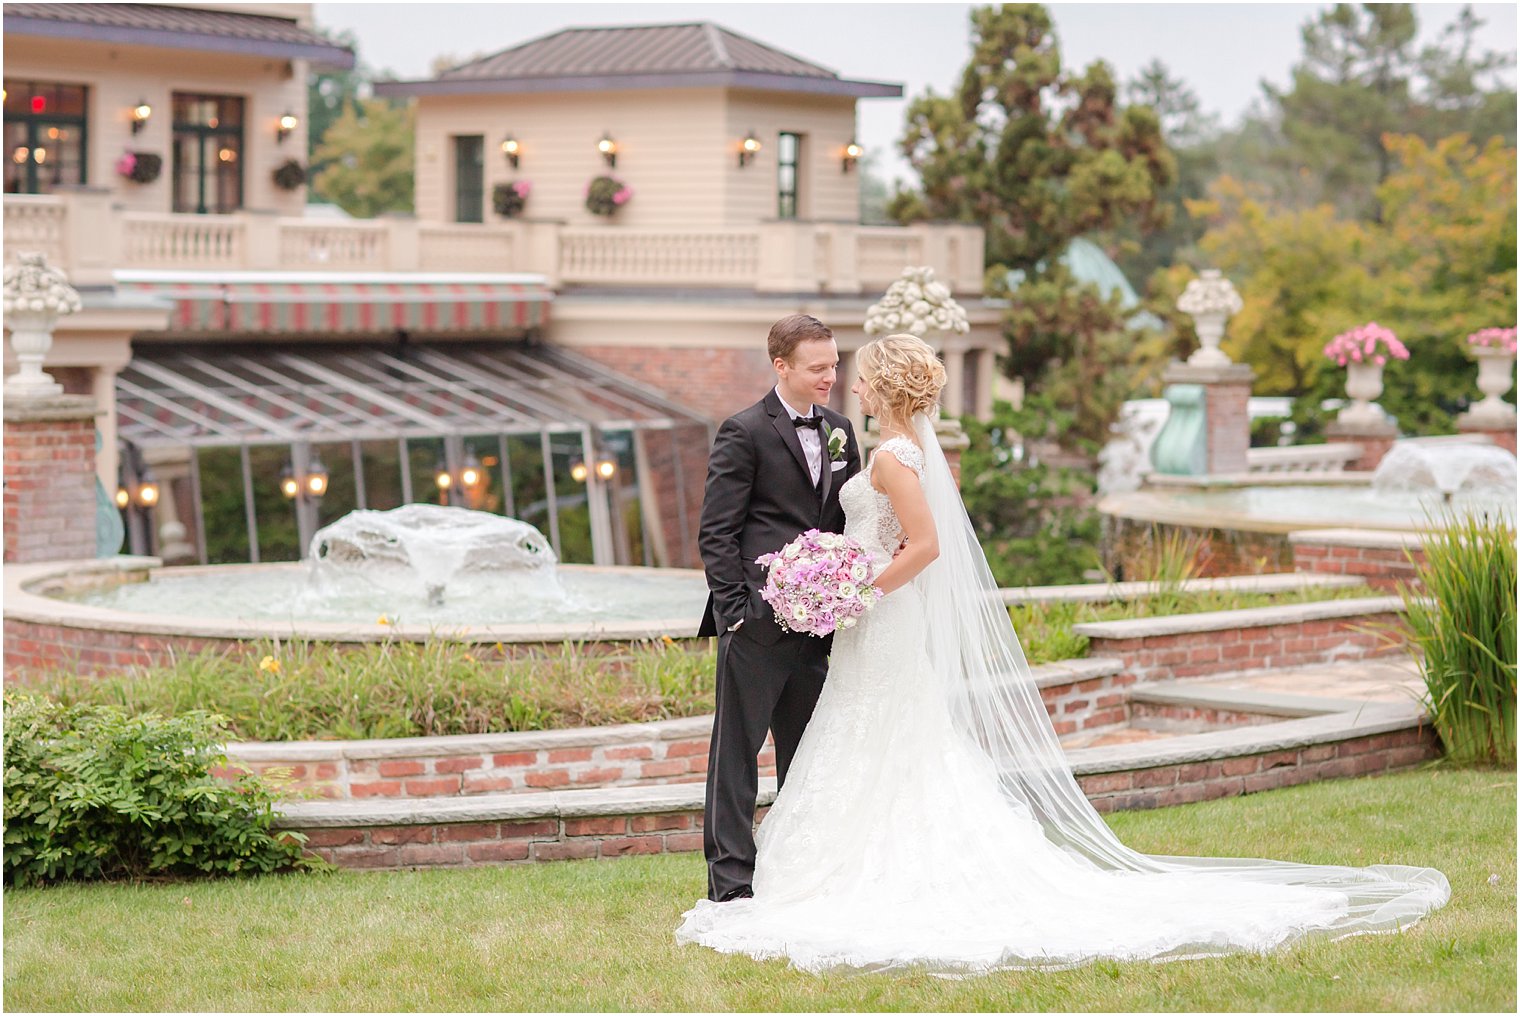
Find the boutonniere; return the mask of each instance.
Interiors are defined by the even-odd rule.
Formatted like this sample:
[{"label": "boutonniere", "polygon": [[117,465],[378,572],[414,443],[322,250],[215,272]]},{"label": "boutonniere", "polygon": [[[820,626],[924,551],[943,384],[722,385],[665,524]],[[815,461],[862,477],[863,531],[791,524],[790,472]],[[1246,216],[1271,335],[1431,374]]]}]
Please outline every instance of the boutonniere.
[{"label": "boutonniere", "polygon": [[843,458],[847,437],[843,429],[832,429],[829,433],[827,443],[829,458],[835,462]]}]

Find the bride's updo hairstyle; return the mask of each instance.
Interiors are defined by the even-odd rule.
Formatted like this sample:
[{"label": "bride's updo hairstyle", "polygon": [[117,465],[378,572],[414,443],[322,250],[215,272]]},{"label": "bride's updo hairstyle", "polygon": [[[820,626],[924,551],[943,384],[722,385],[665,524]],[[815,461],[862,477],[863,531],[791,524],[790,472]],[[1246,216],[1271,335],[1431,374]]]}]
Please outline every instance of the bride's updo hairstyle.
[{"label": "bride's updo hairstyle", "polygon": [[889,416],[905,422],[920,412],[935,417],[940,393],[946,382],[946,371],[932,348],[920,338],[910,334],[894,334],[869,342],[857,352],[859,371],[883,416]]}]

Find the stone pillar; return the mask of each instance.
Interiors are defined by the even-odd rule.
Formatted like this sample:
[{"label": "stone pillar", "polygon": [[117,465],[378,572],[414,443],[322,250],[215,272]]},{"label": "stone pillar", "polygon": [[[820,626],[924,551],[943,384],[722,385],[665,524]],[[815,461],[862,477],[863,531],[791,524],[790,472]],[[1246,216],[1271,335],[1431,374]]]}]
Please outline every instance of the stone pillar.
[{"label": "stone pillar", "polygon": [[197,558],[196,546],[188,539],[190,531],[181,518],[179,496],[181,486],[189,483],[189,455],[195,452],[181,447],[151,447],[143,450],[143,462],[152,469],[159,486],[160,495],[154,510],[157,532],[158,556],[168,564],[185,564]]},{"label": "stone pillar", "polygon": [[96,511],[95,420],[99,412],[90,396],[63,395],[37,398],[7,398],[3,409],[4,489],[3,499],[4,561],[19,563],[58,560],[94,559],[97,551]]},{"label": "stone pillar", "polygon": [[944,453],[958,489],[961,485],[961,460],[963,452],[969,447],[969,438],[957,419],[942,419],[935,422],[935,430],[940,446]]},{"label": "stone pillar", "polygon": [[976,378],[976,397],[972,411],[978,420],[986,422],[992,418],[994,400],[993,396],[995,379],[998,371],[995,351],[990,348],[982,348],[978,353],[978,362]]},{"label": "stone pillar", "polygon": [[1201,385],[1205,391],[1206,445],[1204,468],[1208,475],[1245,473],[1249,470],[1247,457],[1250,441],[1248,406],[1254,372],[1248,365],[1234,363],[1218,366],[1199,366],[1188,363],[1172,362],[1163,374],[1163,383]]},{"label": "stone pillar", "polygon": [[957,417],[965,413],[965,364],[967,352],[959,343],[945,342],[943,356],[946,372],[946,382],[943,392],[942,403],[946,412]]}]

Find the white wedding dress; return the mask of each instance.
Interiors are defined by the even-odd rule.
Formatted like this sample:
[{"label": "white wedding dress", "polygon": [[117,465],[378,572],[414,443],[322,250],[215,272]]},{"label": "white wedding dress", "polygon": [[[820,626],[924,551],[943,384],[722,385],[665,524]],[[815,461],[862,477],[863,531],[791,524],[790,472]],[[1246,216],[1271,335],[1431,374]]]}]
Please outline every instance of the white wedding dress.
[{"label": "white wedding dress", "polygon": [[[1020,652],[1004,667],[1025,679],[1019,700],[971,708],[948,687],[946,656],[930,625],[962,629],[957,639],[974,642],[1008,615],[1000,602],[977,623],[942,616],[948,594],[922,579],[946,562],[946,536],[959,541],[958,531],[937,513],[962,508],[925,418],[916,429],[938,474],[925,479],[925,453],[912,440],[888,439],[874,455],[893,455],[939,491],[930,501],[941,536],[942,558],[914,582],[883,598],[855,628],[836,633],[827,680],[785,784],[759,829],[753,899],[697,903],[677,930],[677,940],[762,959],[782,956],[803,970],[913,968],[951,977],[1013,967],[1059,968],[1099,959],[1169,959],[1265,950],[1312,933],[1337,936],[1407,927],[1450,895],[1445,878],[1431,869],[1318,867],[1266,861],[1150,857],[1124,849],[1081,795],[1059,751],[1042,707]],[[871,551],[878,570],[889,562],[901,531],[889,500],[871,485],[869,467],[841,488],[847,533]],[[978,669],[964,644],[958,669]],[[976,660],[988,657],[999,645],[977,643]],[[973,582],[965,575],[951,575],[963,587]],[[959,610],[978,612],[962,596]]]}]

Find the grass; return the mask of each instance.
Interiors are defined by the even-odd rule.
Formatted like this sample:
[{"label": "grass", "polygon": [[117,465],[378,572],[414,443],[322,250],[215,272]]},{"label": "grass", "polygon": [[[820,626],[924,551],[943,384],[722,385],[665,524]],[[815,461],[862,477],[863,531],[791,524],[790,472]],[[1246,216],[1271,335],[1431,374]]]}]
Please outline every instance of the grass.
[{"label": "grass", "polygon": [[[230,733],[237,740],[361,739],[559,729],[704,715],[713,711],[714,652],[705,642],[695,651],[669,639],[641,644],[613,657],[583,651],[572,643],[513,659],[485,647],[438,639],[420,643],[399,640],[340,650],[327,644],[304,641],[251,643],[243,656],[206,653],[178,658],[166,665],[95,676],[65,669],[22,675],[16,683],[65,703],[112,704],[133,711],[175,715],[198,708],[225,716]],[[1366,589],[1311,587],[1284,594],[1251,594],[1234,592],[1174,593],[1131,601],[1094,604],[1046,603],[1013,607],[1010,612],[1032,664],[1085,656],[1088,641],[1070,630],[1078,622],[1241,608],[1366,595]]]},{"label": "grass", "polygon": [[761,963],[674,944],[672,933],[681,913],[705,888],[702,860],[697,854],[460,870],[259,877],[251,880],[147,885],[77,885],[5,892],[4,1005],[8,1010],[436,1010],[554,1011],[559,1010],[983,1010],[1514,1011],[1516,1002],[1515,773],[1432,767],[1415,772],[1311,785],[1209,803],[1111,817],[1123,840],[1147,852],[1263,856],[1329,863],[1419,863],[1442,869],[1453,884],[1452,902],[1406,933],[1302,944],[1270,955],[1158,964],[1105,962],[1054,973],[1011,972],[958,982],[921,975],[809,976],[776,961]]}]

